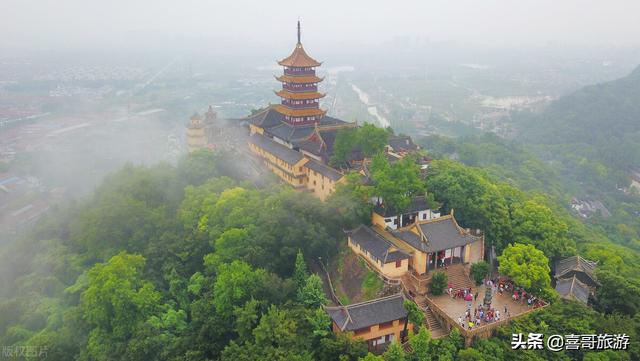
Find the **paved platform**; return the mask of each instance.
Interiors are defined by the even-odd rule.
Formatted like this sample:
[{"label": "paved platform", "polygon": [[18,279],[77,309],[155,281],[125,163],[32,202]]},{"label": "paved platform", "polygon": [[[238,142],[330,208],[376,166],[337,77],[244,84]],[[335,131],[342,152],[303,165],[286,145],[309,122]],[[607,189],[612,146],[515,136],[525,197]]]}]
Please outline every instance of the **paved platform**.
[{"label": "paved platform", "polygon": [[[532,307],[527,306],[526,300],[523,302],[519,301],[517,302],[512,299],[512,293],[505,293],[501,295],[499,292],[493,293],[492,304],[493,308],[500,311],[500,315],[501,319],[505,319],[504,308],[506,305],[511,317],[515,317],[527,311],[532,309]],[[460,298],[452,298],[447,294],[437,296],[429,296],[437,306],[453,319],[457,321],[460,316],[464,317],[467,307],[467,302]],[[477,300],[472,301],[472,314],[474,308],[476,308],[483,303],[486,286],[483,285],[473,288],[473,292],[478,292]]]}]

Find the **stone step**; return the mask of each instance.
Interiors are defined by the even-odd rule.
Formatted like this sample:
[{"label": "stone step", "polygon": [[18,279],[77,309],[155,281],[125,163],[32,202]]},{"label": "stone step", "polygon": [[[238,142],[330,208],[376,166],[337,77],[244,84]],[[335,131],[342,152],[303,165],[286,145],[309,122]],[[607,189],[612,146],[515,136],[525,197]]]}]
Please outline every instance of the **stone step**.
[{"label": "stone step", "polygon": [[430,331],[432,338],[439,338],[447,334],[444,329],[440,324],[437,319],[433,314],[432,309],[426,309],[425,314],[425,324]]}]

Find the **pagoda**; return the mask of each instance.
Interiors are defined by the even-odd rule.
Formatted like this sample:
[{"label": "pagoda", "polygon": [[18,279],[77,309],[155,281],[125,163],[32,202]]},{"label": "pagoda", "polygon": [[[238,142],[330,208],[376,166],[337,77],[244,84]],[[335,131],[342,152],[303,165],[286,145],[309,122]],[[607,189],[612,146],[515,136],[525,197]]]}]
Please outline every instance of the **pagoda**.
[{"label": "pagoda", "polygon": [[297,25],[297,42],[291,54],[277,63],[284,68],[282,75],[274,77],[282,84],[280,89],[274,93],[281,98],[280,104],[272,104],[239,120],[249,128],[248,144],[251,152],[264,162],[265,166],[287,183],[296,189],[307,191],[324,200],[334,191],[337,184],[345,179],[343,173],[327,165],[333,151],[333,145],[339,129],[356,128],[358,124],[348,122],[326,115],[326,110],[320,108],[319,100],[326,95],[318,91],[318,84],[324,79],[316,75],[316,68],[322,64],[307,54],[301,43],[300,20]]},{"label": "pagoda", "polygon": [[282,83],[282,89],[274,93],[281,98],[281,104],[276,107],[276,111],[282,115],[282,120],[294,126],[301,125],[317,124],[324,116],[326,112],[319,107],[319,99],[323,98],[325,94],[318,92],[318,84],[324,79],[317,76],[315,68],[322,64],[314,59],[306,53],[302,45],[301,40],[300,21],[297,22],[297,43],[291,55],[279,61],[278,64],[284,67],[283,75],[275,78]]}]

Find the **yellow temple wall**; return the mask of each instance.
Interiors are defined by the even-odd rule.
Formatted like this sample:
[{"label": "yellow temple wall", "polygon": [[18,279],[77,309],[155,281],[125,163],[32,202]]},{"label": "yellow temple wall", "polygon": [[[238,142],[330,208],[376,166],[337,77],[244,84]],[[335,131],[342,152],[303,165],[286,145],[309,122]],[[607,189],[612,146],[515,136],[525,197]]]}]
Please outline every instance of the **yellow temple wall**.
[{"label": "yellow temple wall", "polygon": [[427,254],[416,250],[413,254],[412,261],[412,266],[415,271],[420,275],[426,273],[427,258]]},{"label": "yellow temple wall", "polygon": [[255,134],[253,133],[262,134],[264,133],[264,129],[260,127],[256,126],[252,124],[249,125],[250,133],[251,134]]},{"label": "yellow temple wall", "polygon": [[383,229],[387,228],[386,227],[385,217],[384,219],[384,217],[380,215],[375,212],[372,212],[372,223],[373,225],[377,225]]},{"label": "yellow temple wall", "polygon": [[335,190],[336,184],[343,181],[344,177],[339,180],[335,182],[331,179],[324,176],[322,174],[311,169],[306,168],[307,182],[307,188],[312,191],[313,195],[320,199],[321,201],[325,201]]},{"label": "yellow temple wall", "polygon": [[[358,338],[363,340],[368,341],[385,336],[390,334],[394,334],[394,342],[400,342],[401,333],[404,329],[405,320],[394,320],[391,326],[380,328],[380,325],[375,325],[371,326],[367,329],[362,330],[358,330],[354,334],[354,338]],[[333,321],[332,325],[333,331],[335,333],[340,333],[341,331],[339,327]],[[407,326],[407,330],[411,331],[413,330],[413,326],[410,322]]]},{"label": "yellow temple wall", "polygon": [[409,259],[405,259],[401,260],[401,267],[396,267],[395,261],[384,264],[381,265],[381,261],[376,261],[371,258],[368,253],[365,253],[364,250],[360,249],[357,244],[352,242],[350,236],[348,239],[348,245],[352,251],[356,254],[361,256],[367,260],[369,265],[375,268],[377,272],[382,274],[388,278],[399,278],[408,272]]},{"label": "yellow temple wall", "polygon": [[470,244],[465,248],[469,250],[467,256],[465,259],[465,263],[475,263],[479,261],[484,259],[483,244],[483,240],[482,238]]},{"label": "yellow temple wall", "polygon": [[306,183],[306,176],[303,165],[308,161],[305,157],[295,164],[290,164],[278,158],[271,153],[270,153],[250,142],[249,147],[252,152],[265,160],[265,163],[268,168],[281,179],[294,187],[303,187]]},{"label": "yellow temple wall", "polygon": [[187,146],[190,153],[196,150],[203,148],[205,145],[205,137],[204,128],[187,128]]}]

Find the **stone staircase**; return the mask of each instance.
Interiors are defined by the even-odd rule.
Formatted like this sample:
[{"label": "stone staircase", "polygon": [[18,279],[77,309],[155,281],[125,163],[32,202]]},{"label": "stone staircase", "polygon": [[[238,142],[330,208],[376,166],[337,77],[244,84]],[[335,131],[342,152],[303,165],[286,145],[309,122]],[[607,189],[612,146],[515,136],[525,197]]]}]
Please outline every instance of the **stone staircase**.
[{"label": "stone staircase", "polygon": [[475,284],[465,273],[463,265],[458,264],[450,266],[445,271],[448,277],[448,283],[451,284],[454,290],[469,288],[475,289]]},{"label": "stone staircase", "polygon": [[428,328],[431,333],[431,337],[435,339],[446,336],[447,332],[445,330],[439,322],[435,317],[431,309],[427,308],[425,312],[425,324]]},{"label": "stone staircase", "polygon": [[422,309],[425,315],[424,325],[429,329],[432,338],[439,338],[447,335],[447,333],[435,316],[430,308],[428,308],[426,301],[423,297],[416,297],[415,302],[416,300],[417,305]]}]

